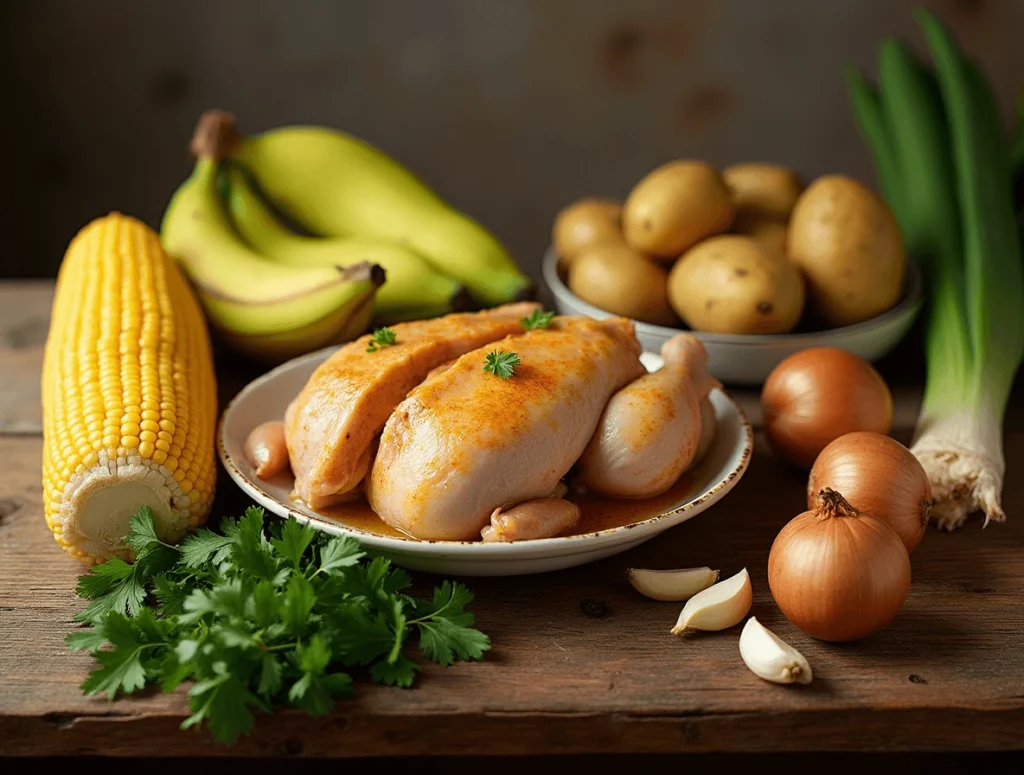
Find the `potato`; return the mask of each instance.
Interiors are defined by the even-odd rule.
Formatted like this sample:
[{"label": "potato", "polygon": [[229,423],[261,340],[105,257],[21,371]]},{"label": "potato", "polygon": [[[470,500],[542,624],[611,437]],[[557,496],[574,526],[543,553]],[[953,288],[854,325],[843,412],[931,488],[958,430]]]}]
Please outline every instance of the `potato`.
[{"label": "potato", "polygon": [[679,322],[667,302],[667,270],[641,255],[624,243],[606,242],[591,246],[578,254],[569,266],[568,284],[573,293],[594,306],[614,314],[657,325],[674,326]]},{"label": "potato", "polygon": [[788,227],[786,223],[777,219],[755,214],[742,210],[737,213],[731,232],[751,237],[767,248],[783,256],[786,256],[786,247]]},{"label": "potato", "polygon": [[553,227],[553,244],[561,264],[567,267],[578,253],[589,246],[603,242],[623,240],[621,225],[622,207],[620,203],[613,200],[597,197],[586,197],[575,202],[562,209],[556,216]]},{"label": "potato", "polygon": [[799,266],[806,280],[809,300],[822,320],[834,326],[850,325],[875,317],[893,306],[900,296],[906,261],[901,233],[891,212],[882,199],[860,182],[842,175],[827,175],[814,181],[797,202],[790,221],[787,242],[787,253],[792,261]]},{"label": "potato", "polygon": [[805,187],[796,172],[781,166],[761,163],[745,163],[731,166],[723,171],[722,176],[737,209],[756,215],[783,220],[788,219],[797,200]]},{"label": "potato", "polygon": [[734,209],[727,187],[718,172],[708,164],[699,161],[681,160],[663,165],[650,173],[633,188],[626,200],[623,211],[623,230],[626,242],[636,250],[655,258],[674,260],[684,251],[704,238],[727,231],[734,217]]},{"label": "potato", "polygon": [[687,325],[698,331],[734,334],[780,334],[789,332],[797,325],[803,312],[804,298],[803,281],[797,268],[782,256],[766,248],[751,237],[740,235],[721,235],[703,241],[685,253],[674,266],[669,277],[668,293],[671,306]]}]

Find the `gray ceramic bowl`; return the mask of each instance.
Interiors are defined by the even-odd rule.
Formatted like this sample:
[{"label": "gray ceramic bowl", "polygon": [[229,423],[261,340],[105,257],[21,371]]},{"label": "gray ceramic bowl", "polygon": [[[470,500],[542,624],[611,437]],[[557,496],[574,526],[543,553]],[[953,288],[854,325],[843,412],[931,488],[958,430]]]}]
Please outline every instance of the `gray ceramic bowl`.
[{"label": "gray ceramic bowl", "polygon": [[[773,368],[789,355],[808,347],[829,346],[847,350],[869,361],[875,361],[889,353],[909,331],[922,305],[922,277],[914,261],[908,261],[904,288],[900,299],[894,307],[873,319],[853,325],[826,330],[780,335],[738,335],[701,332],[693,332],[704,344],[708,352],[710,372],[723,383],[738,385],[761,385]],[[554,298],[557,313],[584,315],[599,319],[614,316],[586,302],[571,292],[558,273],[556,253],[549,247],[542,262],[542,275]],[[636,321],[636,335],[646,351],[658,353],[666,340],[683,330]]]}]

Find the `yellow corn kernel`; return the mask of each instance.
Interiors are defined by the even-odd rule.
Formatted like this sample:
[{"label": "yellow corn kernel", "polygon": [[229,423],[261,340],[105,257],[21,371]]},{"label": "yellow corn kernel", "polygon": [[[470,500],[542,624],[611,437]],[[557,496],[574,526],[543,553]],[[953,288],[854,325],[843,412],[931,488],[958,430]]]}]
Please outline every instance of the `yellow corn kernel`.
[{"label": "yellow corn kernel", "polygon": [[215,476],[213,448],[216,394],[208,332],[196,300],[175,263],[164,252],[154,231],[136,220],[114,212],[87,225],[71,242],[59,272],[43,369],[44,450],[44,501],[46,520],[57,541],[69,554],[91,565],[115,557],[131,559],[121,540],[131,517],[143,506],[150,507],[161,540],[178,541],[188,529],[204,525],[210,507]]}]

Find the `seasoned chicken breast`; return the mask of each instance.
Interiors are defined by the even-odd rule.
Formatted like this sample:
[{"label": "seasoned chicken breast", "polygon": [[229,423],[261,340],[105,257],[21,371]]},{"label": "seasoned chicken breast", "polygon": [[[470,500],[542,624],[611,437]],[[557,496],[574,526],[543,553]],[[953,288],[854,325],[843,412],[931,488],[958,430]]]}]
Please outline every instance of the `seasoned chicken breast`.
[{"label": "seasoned chicken breast", "polygon": [[397,324],[391,328],[396,336],[394,344],[367,353],[370,334],[346,345],[319,366],[285,413],[285,431],[289,458],[295,477],[295,494],[315,509],[340,501],[358,485],[372,464],[372,443],[397,405],[435,368],[485,344],[511,335],[524,333],[522,319],[541,306],[532,302],[506,305],[478,313],[456,313],[435,319]]},{"label": "seasoned chicken breast", "polygon": [[[580,317],[557,318],[548,329],[536,330],[480,348],[461,356],[454,364],[412,390],[387,421],[365,490],[371,506],[384,521],[416,538],[438,540],[471,540],[479,538],[495,509],[549,496],[583,451],[611,394],[644,372],[632,322],[621,318],[598,321]],[[512,376],[505,380],[484,370],[485,358],[490,351],[514,352],[520,358]]]}]

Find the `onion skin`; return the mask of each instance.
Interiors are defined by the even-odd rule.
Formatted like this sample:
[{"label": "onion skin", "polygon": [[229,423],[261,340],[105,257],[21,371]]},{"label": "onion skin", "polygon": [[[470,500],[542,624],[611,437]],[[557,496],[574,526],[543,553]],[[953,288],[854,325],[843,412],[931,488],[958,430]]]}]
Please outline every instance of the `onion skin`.
[{"label": "onion skin", "polygon": [[817,347],[799,351],[780,362],[769,375],[762,388],[761,399],[765,430],[770,444],[786,459],[804,469],[810,468],[821,451],[836,438],[855,431],[870,431],[887,435],[891,429],[893,412],[892,396],[884,380],[868,362],[853,354],[837,348]]},{"label": "onion skin", "polygon": [[807,497],[808,508],[813,511],[821,506],[820,492],[824,487],[840,491],[853,507],[885,522],[900,536],[908,553],[912,553],[925,534],[933,502],[931,485],[923,466],[906,447],[890,437],[872,432],[854,432],[840,437],[829,444],[817,458],[810,473]]},{"label": "onion skin", "polygon": [[768,569],[769,587],[778,606],[794,625],[812,637],[829,642],[855,641],[877,632],[893,620],[902,606],[909,589],[911,574],[909,555],[896,532],[881,520],[856,511],[834,490],[824,490],[822,510],[804,512],[788,523],[775,539],[769,556]]}]

